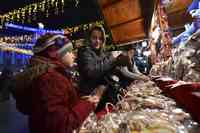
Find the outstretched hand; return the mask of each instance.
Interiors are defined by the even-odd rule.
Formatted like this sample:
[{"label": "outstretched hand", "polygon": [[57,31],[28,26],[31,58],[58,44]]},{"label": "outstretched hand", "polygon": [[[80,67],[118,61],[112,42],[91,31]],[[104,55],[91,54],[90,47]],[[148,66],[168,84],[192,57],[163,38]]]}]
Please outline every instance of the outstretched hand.
[{"label": "outstretched hand", "polygon": [[119,51],[112,51],[111,54],[114,58],[116,58],[123,52]]},{"label": "outstretched hand", "polygon": [[85,99],[85,100],[95,104],[96,105],[97,105],[102,96],[106,89],[107,88],[103,85],[99,85],[98,87],[94,89],[94,90],[89,96],[85,96],[81,97],[81,99]]}]

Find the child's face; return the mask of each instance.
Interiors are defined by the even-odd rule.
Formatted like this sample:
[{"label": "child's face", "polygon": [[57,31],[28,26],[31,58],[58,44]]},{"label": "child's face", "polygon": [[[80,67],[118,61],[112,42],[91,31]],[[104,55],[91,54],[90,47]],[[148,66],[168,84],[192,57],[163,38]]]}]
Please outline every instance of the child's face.
[{"label": "child's face", "polygon": [[64,64],[65,65],[68,67],[72,67],[74,63],[75,57],[74,53],[72,52],[68,52],[62,57],[62,61]]}]

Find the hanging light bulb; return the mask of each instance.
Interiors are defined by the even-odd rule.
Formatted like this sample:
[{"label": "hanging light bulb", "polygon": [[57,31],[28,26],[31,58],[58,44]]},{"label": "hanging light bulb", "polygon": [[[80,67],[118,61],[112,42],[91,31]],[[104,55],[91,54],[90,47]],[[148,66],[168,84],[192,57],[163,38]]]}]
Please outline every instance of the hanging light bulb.
[{"label": "hanging light bulb", "polygon": [[75,7],[78,7],[79,3],[79,0],[75,0]]},{"label": "hanging light bulb", "polygon": [[33,13],[32,17],[33,15],[33,20],[36,20],[37,16],[36,11],[37,13],[37,4],[33,4]]},{"label": "hanging light bulb", "polygon": [[41,4],[41,11],[44,12],[45,10],[45,3],[47,2],[43,1]]},{"label": "hanging light bulb", "polygon": [[49,17],[49,10],[50,4],[50,0],[45,0],[46,6],[45,11],[46,9],[46,17]]},{"label": "hanging light bulb", "polygon": [[38,8],[37,4],[33,4],[33,12],[37,12],[37,8]]},{"label": "hanging light bulb", "polygon": [[61,0],[61,12],[64,13],[64,7],[65,3],[64,0]]},{"label": "hanging light bulb", "polygon": [[49,17],[49,12],[50,11],[46,10],[46,17]]},{"label": "hanging light bulb", "polygon": [[24,23],[25,17],[25,8],[23,8],[22,11],[22,23]]},{"label": "hanging light bulb", "polygon": [[31,16],[31,9],[32,9],[30,4],[28,7],[28,15]]},{"label": "hanging light bulb", "polygon": [[50,4],[51,2],[51,7],[54,7],[54,4],[55,0],[51,0]]},{"label": "hanging light bulb", "polygon": [[3,25],[4,21],[4,17],[2,16],[0,17],[1,19],[1,25]]},{"label": "hanging light bulb", "polygon": [[5,21],[7,22],[9,20],[8,15],[7,13],[5,16]]},{"label": "hanging light bulb", "polygon": [[55,5],[55,14],[58,15],[59,11],[58,4],[58,0],[56,0]]}]

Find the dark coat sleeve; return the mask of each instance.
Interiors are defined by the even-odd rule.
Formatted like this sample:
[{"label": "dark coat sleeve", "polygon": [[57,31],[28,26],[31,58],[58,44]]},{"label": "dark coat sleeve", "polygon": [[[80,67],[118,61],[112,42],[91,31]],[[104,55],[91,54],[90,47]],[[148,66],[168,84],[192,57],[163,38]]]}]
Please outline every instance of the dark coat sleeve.
[{"label": "dark coat sleeve", "polygon": [[118,67],[117,66],[116,71],[119,71],[117,72],[121,74],[119,75],[125,78],[125,79],[132,80],[140,80],[144,79],[140,77],[142,77],[142,74],[141,73],[133,72],[129,71],[127,67]]},{"label": "dark coat sleeve", "polygon": [[110,55],[103,56],[99,56],[99,57],[94,54],[96,53],[91,50],[86,48],[87,49],[83,49],[79,50],[78,54],[79,62],[78,60],[79,69],[82,73],[85,76],[89,78],[99,78],[101,77],[112,70],[115,66],[116,59],[114,58]]},{"label": "dark coat sleeve", "polygon": [[46,75],[46,78],[43,78],[39,85],[41,93],[42,100],[43,102],[43,106],[46,111],[45,116],[45,127],[47,127],[48,133],[71,133],[74,129],[78,128],[87,117],[91,111],[95,108],[94,104],[91,103],[87,101],[78,100],[74,101],[76,99],[72,92],[68,91],[73,89],[71,85],[69,81],[68,83],[67,80],[64,80],[58,76],[54,75]]}]

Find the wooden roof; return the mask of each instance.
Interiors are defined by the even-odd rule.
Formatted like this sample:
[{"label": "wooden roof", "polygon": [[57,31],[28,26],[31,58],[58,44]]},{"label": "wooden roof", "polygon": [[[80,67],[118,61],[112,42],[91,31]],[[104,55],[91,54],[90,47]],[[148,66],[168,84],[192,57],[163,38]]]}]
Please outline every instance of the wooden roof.
[{"label": "wooden roof", "polygon": [[98,0],[99,5],[107,25],[110,29],[112,34],[113,40],[114,43],[118,44],[130,42],[142,39],[147,38],[149,29],[154,7],[154,0],[104,0]]},{"label": "wooden roof", "polygon": [[[149,30],[153,12],[157,0],[98,0],[99,5],[107,25],[110,29],[112,34],[113,40],[115,44],[125,43],[142,39],[147,38]],[[166,9],[166,10],[168,17],[169,25],[174,31],[181,29],[183,30],[186,23],[190,23],[192,22],[192,18],[191,17],[187,12],[187,7],[191,4],[192,0],[174,0],[174,3]]]}]

